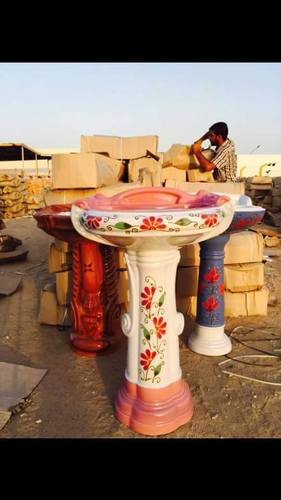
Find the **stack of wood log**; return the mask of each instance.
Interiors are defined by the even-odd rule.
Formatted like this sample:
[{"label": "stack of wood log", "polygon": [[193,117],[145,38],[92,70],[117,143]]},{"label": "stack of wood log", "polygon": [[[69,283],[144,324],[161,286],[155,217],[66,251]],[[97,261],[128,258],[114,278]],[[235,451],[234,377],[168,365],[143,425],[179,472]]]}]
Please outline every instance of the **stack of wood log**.
[{"label": "stack of wood log", "polygon": [[263,222],[267,224],[281,229],[281,177],[253,176],[255,177],[246,178],[245,183],[245,194],[251,197],[254,205],[258,205],[266,209],[266,211]]},{"label": "stack of wood log", "polygon": [[27,192],[25,202],[26,200],[26,211],[28,215],[33,215],[34,211],[41,208],[45,207],[44,198],[45,194],[51,186],[52,182],[50,178],[46,177],[39,178],[31,177],[26,180],[26,190]]},{"label": "stack of wood log", "polygon": [[26,213],[25,197],[26,195],[26,184],[20,176],[4,174],[0,174],[0,209],[3,215],[3,219],[10,219],[14,218],[21,217]]},{"label": "stack of wood log", "polygon": [[34,177],[25,178],[19,175],[12,175],[4,173],[5,174],[0,174],[0,219],[10,219],[22,217],[27,214],[32,215],[36,209],[42,208],[45,206],[44,201],[44,195],[51,184],[51,179],[47,177],[43,178],[32,178]]}]

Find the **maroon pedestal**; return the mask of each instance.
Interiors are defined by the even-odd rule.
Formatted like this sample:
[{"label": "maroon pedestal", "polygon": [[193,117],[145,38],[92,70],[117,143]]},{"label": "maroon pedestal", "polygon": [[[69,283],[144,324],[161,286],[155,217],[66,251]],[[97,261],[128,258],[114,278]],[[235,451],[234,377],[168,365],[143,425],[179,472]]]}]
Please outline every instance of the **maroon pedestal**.
[{"label": "maroon pedestal", "polygon": [[121,306],[118,302],[118,280],[115,262],[115,248],[93,242],[80,236],[73,227],[70,216],[71,204],[53,205],[46,208],[38,210],[34,215],[39,227],[47,233],[61,240],[72,243],[73,261],[73,275],[71,301],[71,309],[73,326],[70,338],[74,348],[78,353],[89,355],[113,346],[122,338],[121,325]]}]

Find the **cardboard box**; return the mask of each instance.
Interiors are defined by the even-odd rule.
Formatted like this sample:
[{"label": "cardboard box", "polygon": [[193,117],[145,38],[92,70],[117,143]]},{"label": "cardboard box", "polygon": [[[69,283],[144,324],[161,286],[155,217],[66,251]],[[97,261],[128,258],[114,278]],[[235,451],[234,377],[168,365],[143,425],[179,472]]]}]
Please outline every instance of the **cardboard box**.
[{"label": "cardboard box", "polygon": [[141,158],[134,160],[130,160],[128,168],[128,174],[129,182],[133,182],[142,181],[142,177],[144,177],[144,169],[150,179],[150,186],[161,186],[161,172],[162,168],[161,164],[157,161],[151,158]]},{"label": "cardboard box", "polygon": [[179,144],[173,144],[168,151],[164,153],[163,163],[163,167],[173,167],[178,169],[187,170],[190,162],[190,158],[189,154],[190,146]]},{"label": "cardboard box", "polygon": [[[50,248],[49,246],[48,263],[48,268],[50,273],[56,273],[58,272],[70,270],[72,267],[72,255],[71,253],[67,253],[59,250],[55,244],[56,243],[51,243]],[[66,242],[61,242],[64,243]]]},{"label": "cardboard box", "polygon": [[[228,242],[225,246],[225,251],[224,264],[240,264],[257,262],[256,263],[262,262],[263,258],[263,252],[264,246],[262,234],[248,230],[243,231],[231,234]],[[200,244],[191,244],[180,249],[181,257],[179,264],[181,266],[200,266],[200,255],[199,257],[200,248]]]},{"label": "cardboard box", "polygon": [[191,316],[196,317],[196,312],[197,298],[196,296],[184,297],[176,296],[176,303],[177,311],[187,316]]},{"label": "cardboard box", "polygon": [[118,303],[120,304],[124,303],[127,306],[130,300],[129,285],[128,271],[119,271],[118,274]]},{"label": "cardboard box", "polygon": [[267,316],[267,307],[268,303],[269,291],[265,286],[261,289],[256,291],[252,291],[241,293],[225,292],[225,316],[228,317],[251,316]]},{"label": "cardboard box", "polygon": [[114,250],[115,254],[115,261],[116,269],[121,270],[125,270],[127,269],[124,255],[125,253],[125,251],[119,248],[115,248]]},{"label": "cardboard box", "polygon": [[181,183],[186,181],[186,172],[185,170],[181,170],[177,168],[173,167],[165,167],[167,168],[162,168],[161,175],[161,181],[162,183],[166,182],[171,179],[175,181],[175,182],[179,182]]},{"label": "cardboard box", "polygon": [[191,193],[195,193],[202,189],[211,192],[216,192],[233,194],[242,195],[245,193],[245,186],[244,182],[234,182],[236,183],[228,182],[218,182],[204,183],[204,185],[199,182],[178,182],[175,180],[168,180],[165,182],[165,186],[175,188]]},{"label": "cardboard box", "polygon": [[52,171],[53,189],[92,188],[110,185],[116,183],[120,178],[124,171],[124,166],[121,162],[99,154],[89,153],[80,153],[76,154],[60,154],[52,156]]},{"label": "cardboard box", "polygon": [[224,265],[224,280],[225,290],[230,291],[235,293],[240,292],[254,291],[262,288],[264,284],[264,265],[261,261],[260,263],[250,263],[244,264]]},{"label": "cardboard box", "polygon": [[145,136],[125,137],[98,135],[86,136],[82,135],[80,138],[80,147],[81,153],[107,153],[112,158],[121,159],[119,160],[127,159],[129,160],[139,158],[146,156],[147,150],[154,154],[157,154],[158,142],[158,136],[156,135]]},{"label": "cardboard box", "polygon": [[93,196],[98,193],[103,194],[106,196],[113,196],[113,195],[126,190],[135,188],[140,187],[140,183],[130,183],[118,182],[111,185],[98,188],[90,189],[61,189],[51,190],[46,193],[44,199],[46,207],[53,204],[59,204],[72,203],[78,200],[84,199]]},{"label": "cardboard box", "polygon": [[56,293],[56,287],[55,283],[48,283],[41,292],[40,297],[40,308],[38,320],[40,324],[43,324],[55,326],[72,326],[70,307],[64,305],[60,306],[57,302]]},{"label": "cardboard box", "polygon": [[71,297],[72,275],[72,271],[65,271],[61,272],[57,272],[55,276],[56,276],[56,291],[57,301],[59,305],[69,305],[71,301]]},{"label": "cardboard box", "polygon": [[198,285],[199,271],[199,267],[193,266],[189,267],[177,267],[176,286],[176,296],[179,297],[197,296]]},{"label": "cardboard box", "polygon": [[189,183],[190,182],[205,182],[207,183],[214,182],[214,179],[211,171],[207,172],[203,172],[199,169],[192,169],[187,171],[187,175]]},{"label": "cardboard box", "polygon": [[72,248],[71,244],[65,241],[60,240],[56,238],[54,240],[54,244],[57,250],[61,252],[67,253],[71,253],[72,252]]},{"label": "cardboard box", "polygon": [[53,189],[46,192],[44,196],[44,202],[47,207],[54,204],[62,204],[73,203],[74,201],[96,195],[97,189],[95,188],[93,189]]},{"label": "cardboard box", "polygon": [[255,262],[257,263],[262,262],[263,258],[263,251],[264,247],[263,238],[262,234],[254,232],[256,231],[245,230],[240,232],[231,234],[228,242],[225,247],[225,253],[224,264],[236,264],[251,263]]},{"label": "cardboard box", "polygon": [[181,258],[180,259],[179,266],[185,267],[188,266],[194,266],[198,267],[200,264],[200,258],[199,251],[200,253],[200,248],[199,244],[190,244],[181,248],[180,251]]}]

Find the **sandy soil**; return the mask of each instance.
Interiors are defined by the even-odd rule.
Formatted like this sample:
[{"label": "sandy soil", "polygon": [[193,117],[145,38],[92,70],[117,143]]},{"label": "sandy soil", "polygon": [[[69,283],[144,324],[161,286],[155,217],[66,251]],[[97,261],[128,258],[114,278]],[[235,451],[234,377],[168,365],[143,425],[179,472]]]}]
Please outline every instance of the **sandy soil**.
[{"label": "sandy soil", "polygon": [[[121,438],[142,437],[119,423],[114,417],[113,408],[115,396],[123,376],[126,356],[126,342],[125,337],[116,351],[91,358],[77,356],[71,349],[69,341],[69,330],[60,331],[55,327],[39,325],[37,319],[38,315],[40,289],[50,278],[47,266],[48,245],[52,238],[37,228],[36,223],[31,217],[7,222],[7,229],[2,232],[21,238],[30,249],[26,262],[0,265],[0,271],[11,270],[25,273],[20,288],[12,296],[0,298],[0,361],[21,363],[40,368],[48,368],[48,373],[27,400],[25,406],[15,413],[0,434],[1,438],[85,438],[104,437]],[[183,376],[190,386],[193,396],[195,411],[191,421],[164,438],[281,437],[280,413],[281,407],[281,386],[267,385],[223,374],[217,364],[226,357],[206,357],[195,354],[186,347],[186,337],[193,323],[189,318],[184,332],[180,338],[180,353]],[[275,298],[269,307],[267,317],[236,318],[226,321],[226,330],[229,334],[236,326],[251,326],[255,330],[251,333],[239,331],[239,339],[268,352],[281,347],[281,310],[280,306],[281,276],[280,258],[272,258],[271,262],[266,263],[266,282]],[[232,361],[233,368],[247,376],[260,378],[268,381],[281,382],[279,358],[266,360],[269,367],[262,366],[254,367]],[[260,354],[234,341],[231,357],[237,354]],[[267,332],[257,330],[270,327]],[[261,339],[251,343],[250,338]],[[263,340],[276,336],[276,340]]]}]

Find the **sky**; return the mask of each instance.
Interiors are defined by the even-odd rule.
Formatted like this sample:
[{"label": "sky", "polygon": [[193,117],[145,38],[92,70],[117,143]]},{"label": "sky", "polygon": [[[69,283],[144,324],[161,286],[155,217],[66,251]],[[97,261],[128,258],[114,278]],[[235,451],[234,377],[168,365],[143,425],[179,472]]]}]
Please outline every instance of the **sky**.
[{"label": "sky", "polygon": [[[256,154],[281,153],[281,63],[58,63],[0,63],[0,142],[22,142],[33,148],[80,148],[80,135],[92,135],[96,134],[121,136],[158,135],[159,139],[158,151],[166,151],[173,144],[190,144],[201,136],[214,122],[223,121],[229,125],[229,137],[235,142],[237,154],[247,154],[256,149]],[[209,146],[208,140],[204,145]]]}]

